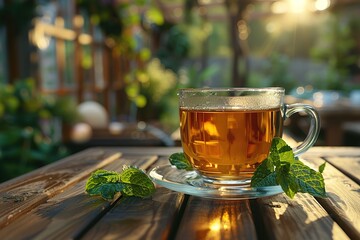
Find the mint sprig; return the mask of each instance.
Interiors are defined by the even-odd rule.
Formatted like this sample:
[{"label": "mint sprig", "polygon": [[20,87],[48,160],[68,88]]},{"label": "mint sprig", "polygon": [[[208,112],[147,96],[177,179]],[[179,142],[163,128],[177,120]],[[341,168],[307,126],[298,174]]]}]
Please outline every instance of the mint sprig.
[{"label": "mint sprig", "polygon": [[184,169],[188,171],[194,170],[190,163],[186,157],[184,153],[180,152],[182,153],[175,153],[171,155],[170,154],[169,160],[171,165],[176,166],[177,169]]},{"label": "mint sprig", "polygon": [[324,178],[323,179],[322,173],[325,167],[325,163],[321,165],[318,172],[305,165],[298,159],[294,155],[291,149],[282,138],[274,138],[270,149],[270,153],[267,159],[264,160],[257,168],[251,180],[251,187],[262,187],[276,185],[280,185],[286,195],[293,198],[297,192],[308,193],[316,197],[326,197]]},{"label": "mint sprig", "polygon": [[[320,166],[318,172],[305,165],[296,157],[295,157],[291,147],[281,138],[277,137],[273,139],[270,149],[269,156],[257,167],[251,180],[251,187],[263,187],[280,185],[285,194],[291,198],[292,198],[299,192],[308,193],[316,197],[326,197],[325,185],[322,173],[325,167],[325,163]],[[169,159],[170,163],[178,168],[178,169],[193,170],[191,165],[184,154],[185,153],[173,153]]]},{"label": "mint sprig", "polygon": [[94,172],[91,175],[88,179],[86,185],[85,190],[90,196],[99,195],[106,200],[111,201],[117,193],[121,193],[126,196],[134,196],[144,198],[149,196],[154,193],[155,187],[153,183],[146,173],[139,169],[135,167],[131,166],[124,166],[123,171],[120,173],[114,171],[110,171],[101,169]]}]

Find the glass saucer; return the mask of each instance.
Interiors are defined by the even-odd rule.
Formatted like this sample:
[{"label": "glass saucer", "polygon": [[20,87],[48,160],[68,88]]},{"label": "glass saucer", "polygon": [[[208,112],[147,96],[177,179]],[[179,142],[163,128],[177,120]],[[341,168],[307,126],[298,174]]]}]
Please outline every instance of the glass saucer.
[{"label": "glass saucer", "polygon": [[273,186],[253,188],[248,185],[235,186],[233,185],[228,186],[205,183],[201,176],[197,172],[193,171],[180,170],[173,166],[169,165],[157,166],[148,173],[155,183],[171,190],[195,196],[207,198],[231,200],[251,199],[275,195],[283,192],[280,186]]}]

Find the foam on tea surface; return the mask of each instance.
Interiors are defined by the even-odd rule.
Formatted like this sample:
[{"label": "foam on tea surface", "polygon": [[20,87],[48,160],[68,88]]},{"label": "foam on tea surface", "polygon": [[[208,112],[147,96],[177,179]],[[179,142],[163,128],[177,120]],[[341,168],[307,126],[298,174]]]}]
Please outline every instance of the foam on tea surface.
[{"label": "foam on tea surface", "polygon": [[215,110],[219,111],[224,110],[260,110],[278,108],[282,105],[283,98],[281,97],[282,93],[264,93],[263,95],[235,96],[218,96],[214,95],[196,96],[198,95],[190,96],[188,95],[184,97],[180,96],[180,107],[184,109],[193,110]]}]

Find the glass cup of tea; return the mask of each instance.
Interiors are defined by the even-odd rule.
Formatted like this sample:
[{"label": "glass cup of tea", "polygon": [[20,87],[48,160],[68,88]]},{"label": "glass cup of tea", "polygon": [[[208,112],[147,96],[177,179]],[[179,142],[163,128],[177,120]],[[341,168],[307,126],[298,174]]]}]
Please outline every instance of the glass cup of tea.
[{"label": "glass cup of tea", "polygon": [[304,141],[298,146],[293,149],[295,155],[299,155],[309,149],[316,142],[320,129],[320,122],[318,114],[312,106],[298,103],[289,105],[284,104],[285,89],[277,87],[267,88],[208,88],[180,89],[178,93],[179,97],[180,129],[182,147],[185,155],[193,167],[202,177],[205,182],[214,184],[227,185],[248,185],[255,170],[268,155],[273,137],[282,137],[284,120],[297,112],[302,112],[310,116],[311,122],[308,134]]}]

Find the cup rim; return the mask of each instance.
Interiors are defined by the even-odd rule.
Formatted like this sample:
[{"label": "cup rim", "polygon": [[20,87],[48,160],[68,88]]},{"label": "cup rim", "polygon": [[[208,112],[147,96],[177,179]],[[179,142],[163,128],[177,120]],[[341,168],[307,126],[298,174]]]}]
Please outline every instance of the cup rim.
[{"label": "cup rim", "polygon": [[183,92],[192,93],[198,92],[196,93],[203,92],[235,92],[269,92],[284,93],[285,91],[285,89],[281,87],[268,87],[260,88],[242,87],[206,87],[202,88],[180,88],[178,91],[179,93]]}]

